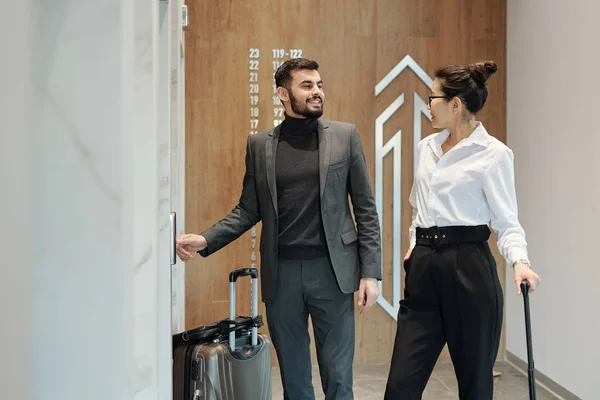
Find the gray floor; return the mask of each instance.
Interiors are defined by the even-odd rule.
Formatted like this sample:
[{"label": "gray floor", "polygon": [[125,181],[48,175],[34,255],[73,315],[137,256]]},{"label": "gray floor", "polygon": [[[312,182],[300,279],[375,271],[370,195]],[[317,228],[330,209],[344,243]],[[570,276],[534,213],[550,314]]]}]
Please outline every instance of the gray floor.
[{"label": "gray floor", "polygon": [[[371,365],[367,366],[356,366],[354,370],[354,394],[356,400],[382,400],[389,366],[385,365]],[[507,363],[499,362],[495,369],[503,374],[495,379],[495,400],[528,400],[528,388],[527,377]],[[458,388],[452,365],[449,361],[437,365],[424,393],[423,400],[458,399]],[[279,400],[283,398],[283,393],[279,371],[276,367],[272,374],[273,384],[273,400]],[[321,390],[317,367],[313,368],[313,383],[317,400],[325,399]],[[558,399],[537,385],[536,391],[538,400],[551,400]]]}]

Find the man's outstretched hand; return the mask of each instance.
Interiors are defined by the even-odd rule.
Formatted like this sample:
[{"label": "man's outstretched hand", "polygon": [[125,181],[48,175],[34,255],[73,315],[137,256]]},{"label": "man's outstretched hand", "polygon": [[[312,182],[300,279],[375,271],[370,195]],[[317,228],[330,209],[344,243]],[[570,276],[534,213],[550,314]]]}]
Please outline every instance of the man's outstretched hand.
[{"label": "man's outstretched hand", "polygon": [[196,252],[203,250],[207,247],[207,242],[205,238],[201,235],[195,234],[184,234],[179,237],[176,242],[176,252],[180,259],[184,262],[191,260]]}]

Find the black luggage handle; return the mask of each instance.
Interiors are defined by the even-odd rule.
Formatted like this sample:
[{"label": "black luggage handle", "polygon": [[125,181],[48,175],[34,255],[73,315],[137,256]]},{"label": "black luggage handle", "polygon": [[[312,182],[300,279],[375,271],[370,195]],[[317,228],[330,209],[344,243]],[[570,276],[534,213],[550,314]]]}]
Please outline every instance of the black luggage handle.
[{"label": "black luggage handle", "polygon": [[242,316],[233,320],[229,319],[225,319],[209,325],[189,331],[185,331],[180,334],[181,342],[200,341],[208,339],[214,339],[217,337],[222,335],[226,330],[228,335],[232,327],[234,331],[246,329],[250,329],[254,327],[261,328],[264,324],[262,317],[263,316],[249,317]]},{"label": "black luggage handle", "polygon": [[530,400],[536,400],[535,381],[535,372],[533,354],[531,327],[531,323],[529,299],[529,291],[530,285],[528,281],[523,281],[520,285],[523,297],[524,303],[525,324],[526,332],[527,353],[528,361],[528,372],[529,394]]},{"label": "black luggage handle", "polygon": [[233,271],[229,274],[229,282],[236,282],[239,277],[247,276],[251,276],[251,278],[256,279],[258,278],[258,272],[256,268],[243,268],[245,269],[240,269]]},{"label": "black luggage handle", "polygon": [[254,328],[261,328],[264,324],[263,318],[259,315],[254,318],[243,316],[238,317],[234,320],[228,319],[223,320],[198,328],[172,335],[172,344],[173,352],[178,347],[186,343],[193,343],[200,344],[211,343],[217,341],[219,342],[229,338],[230,332],[246,331],[250,331]]}]

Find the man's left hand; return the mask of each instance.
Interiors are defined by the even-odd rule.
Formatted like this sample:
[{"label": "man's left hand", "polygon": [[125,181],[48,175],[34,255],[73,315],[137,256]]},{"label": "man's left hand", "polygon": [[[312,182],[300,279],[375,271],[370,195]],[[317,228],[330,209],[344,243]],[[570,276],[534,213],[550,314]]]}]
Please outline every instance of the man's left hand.
[{"label": "man's left hand", "polygon": [[375,278],[361,278],[360,283],[358,294],[358,304],[360,308],[360,315],[364,314],[368,310],[375,304],[379,295],[379,289],[377,281]]}]

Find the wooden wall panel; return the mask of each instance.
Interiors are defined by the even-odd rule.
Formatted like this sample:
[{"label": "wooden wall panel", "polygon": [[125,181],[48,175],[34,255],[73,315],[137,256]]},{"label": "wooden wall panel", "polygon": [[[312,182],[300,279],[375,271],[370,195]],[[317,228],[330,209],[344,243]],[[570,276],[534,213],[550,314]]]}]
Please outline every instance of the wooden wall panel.
[{"label": "wooden wall panel", "polygon": [[[374,186],[375,118],[401,93],[405,94],[404,104],[384,126],[384,143],[398,130],[402,131],[401,170],[402,228],[400,239],[392,235],[392,166],[391,153],[384,161],[384,192],[383,223],[384,273],[383,295],[391,301],[392,261],[392,244],[399,239],[403,254],[408,244],[407,232],[411,215],[408,197],[412,183],[413,115],[413,91],[425,100],[428,89],[411,71],[406,70],[376,98],[373,87],[405,56],[410,55],[431,77],[438,66],[492,59],[499,63],[499,72],[490,79],[488,104],[479,117],[491,133],[504,142],[506,137],[506,38],[506,0],[343,0],[284,2],[276,0],[212,1],[187,0],[191,23],[186,32],[186,225],[188,232],[198,232],[215,223],[232,209],[239,198],[243,176],[246,136],[251,132],[250,72],[258,73],[259,97],[258,132],[271,127],[275,118],[273,102],[273,63],[290,57],[289,49],[302,49],[302,56],[318,60],[325,85],[325,118],[357,123]],[[228,316],[228,271],[251,265],[252,233],[248,232],[226,248],[206,259],[197,258],[186,265],[186,327],[191,328]],[[377,304],[367,315],[357,318],[356,363],[388,363],[391,354],[396,322]],[[241,281],[238,295],[239,313],[249,314],[249,283]],[[260,50],[258,71],[249,70],[251,47]],[[496,248],[492,247],[499,266],[500,280],[504,283],[504,264]],[[422,117],[422,137],[433,132],[426,118]],[[283,59],[273,58],[273,49],[284,49],[288,53]],[[256,236],[260,236],[260,223],[256,228]],[[445,349],[442,359],[449,359]],[[500,353],[505,349],[503,337]]]}]

